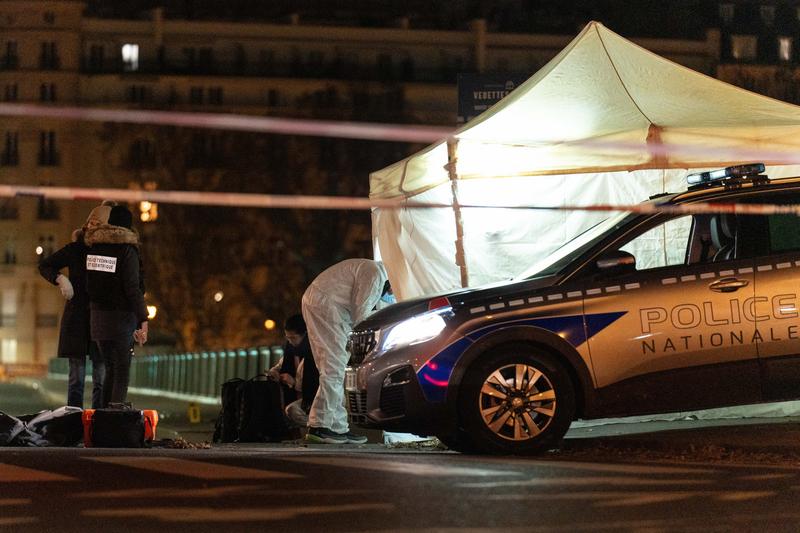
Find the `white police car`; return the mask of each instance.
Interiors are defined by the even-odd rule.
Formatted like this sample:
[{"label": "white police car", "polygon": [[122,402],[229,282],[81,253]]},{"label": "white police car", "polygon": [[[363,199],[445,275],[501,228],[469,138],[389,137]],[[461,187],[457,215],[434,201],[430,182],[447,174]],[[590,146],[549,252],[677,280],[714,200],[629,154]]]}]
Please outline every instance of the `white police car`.
[{"label": "white police car", "polygon": [[[576,237],[514,281],[395,304],[371,316],[350,334],[351,368],[347,370],[346,387],[352,424],[438,437],[454,450],[492,453],[534,453],[556,447],[573,420],[696,409],[800,398],[800,314],[798,307],[800,268],[800,218],[794,215],[662,214],[621,214],[608,219]],[[689,191],[650,199],[652,205],[684,205],[693,203],[800,204],[800,178],[768,181],[759,163],[691,177]],[[658,242],[663,250],[655,260],[646,250]],[[637,260],[637,255],[650,257],[648,265]]]}]

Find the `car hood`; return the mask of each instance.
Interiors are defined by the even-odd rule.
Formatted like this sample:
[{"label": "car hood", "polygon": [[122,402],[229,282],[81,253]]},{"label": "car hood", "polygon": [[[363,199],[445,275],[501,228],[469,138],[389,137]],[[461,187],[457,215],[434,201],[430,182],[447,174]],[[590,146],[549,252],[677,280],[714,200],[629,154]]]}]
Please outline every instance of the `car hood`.
[{"label": "car hood", "polygon": [[516,281],[504,281],[478,287],[438,293],[396,303],[376,312],[357,325],[353,330],[378,329],[426,312],[431,302],[442,297],[446,297],[455,311],[462,307],[475,305],[481,302],[485,302],[504,299],[519,293],[527,293],[552,286],[557,278],[553,276]]}]

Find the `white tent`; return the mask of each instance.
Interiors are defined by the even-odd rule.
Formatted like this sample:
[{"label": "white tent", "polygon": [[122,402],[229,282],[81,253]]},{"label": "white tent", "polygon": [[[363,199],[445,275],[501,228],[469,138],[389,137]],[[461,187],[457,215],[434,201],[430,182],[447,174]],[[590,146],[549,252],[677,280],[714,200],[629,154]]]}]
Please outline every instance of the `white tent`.
[{"label": "white tent", "polygon": [[684,178],[688,171],[756,161],[766,162],[770,176],[800,175],[800,166],[790,166],[800,148],[800,107],[752,93],[675,64],[628,41],[593,21],[558,55],[510,95],[447,139],[370,175],[371,198],[402,198],[451,204],[455,208],[388,210],[373,210],[373,229],[379,251],[400,299],[466,285],[474,286],[515,276],[538,259],[604,216],[582,212],[457,208],[457,204],[558,206],[568,204],[633,203],[659,192],[685,190]]}]

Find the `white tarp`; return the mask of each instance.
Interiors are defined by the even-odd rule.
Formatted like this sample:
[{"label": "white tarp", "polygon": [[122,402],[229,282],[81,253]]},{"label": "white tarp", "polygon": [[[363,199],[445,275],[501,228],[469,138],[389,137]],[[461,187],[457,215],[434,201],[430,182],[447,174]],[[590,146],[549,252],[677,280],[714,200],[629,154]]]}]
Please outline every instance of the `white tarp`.
[{"label": "white tarp", "polygon": [[[457,165],[459,201],[464,204],[513,205],[523,203],[545,206],[606,203],[634,203],[660,192],[685,190],[684,176],[690,171],[756,161],[766,162],[771,177],[799,174],[785,164],[800,150],[800,107],[751,93],[670,62],[630,42],[593,21],[563,51],[512,94],[454,134],[458,142]],[[470,287],[511,277],[523,271],[548,252],[609,214],[495,209],[463,209],[464,248]],[[455,218],[451,208],[423,210],[374,210],[373,226],[377,247],[400,299],[460,287],[460,273],[455,261]],[[446,164],[447,148],[445,140],[370,175],[371,198],[411,198],[422,201],[453,202]]]}]

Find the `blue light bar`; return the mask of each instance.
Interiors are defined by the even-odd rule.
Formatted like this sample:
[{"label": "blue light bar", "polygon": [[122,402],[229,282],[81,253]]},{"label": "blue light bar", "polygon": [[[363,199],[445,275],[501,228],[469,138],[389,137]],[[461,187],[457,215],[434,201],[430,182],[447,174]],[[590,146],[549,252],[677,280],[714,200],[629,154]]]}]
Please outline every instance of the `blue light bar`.
[{"label": "blue light bar", "polygon": [[737,178],[761,174],[765,169],[764,163],[755,163],[753,164],[737,165],[717,170],[691,174],[686,177],[688,185],[695,185],[733,178]]}]

